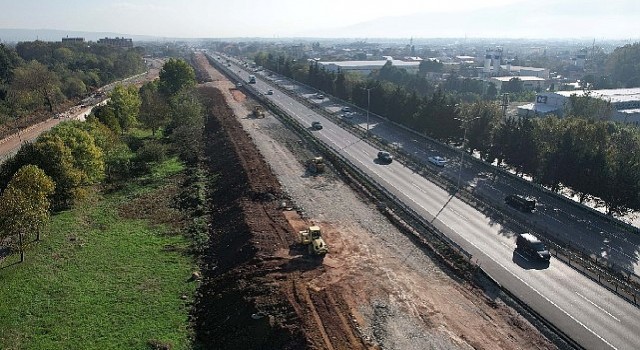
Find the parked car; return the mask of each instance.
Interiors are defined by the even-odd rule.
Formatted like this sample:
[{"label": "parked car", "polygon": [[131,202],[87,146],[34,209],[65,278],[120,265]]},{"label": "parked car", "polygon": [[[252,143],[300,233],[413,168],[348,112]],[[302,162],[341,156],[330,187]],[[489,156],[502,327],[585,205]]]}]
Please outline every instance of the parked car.
[{"label": "parked car", "polygon": [[316,94],[316,98],[318,99],[322,99],[321,100],[325,98],[326,97],[322,94]]},{"label": "parked car", "polygon": [[530,256],[538,260],[546,261],[546,262],[550,261],[551,255],[544,243],[539,240],[536,236],[530,233],[518,234],[516,240],[516,249],[521,251],[525,254]]},{"label": "parked car", "polygon": [[433,164],[440,167],[444,167],[447,162],[448,162],[444,157],[440,156],[430,156],[432,157],[428,157],[428,161]]},{"label": "parked car", "polygon": [[342,107],[342,112],[351,112],[351,111],[350,107],[344,106],[346,107]]},{"label": "parked car", "polygon": [[318,121],[314,121],[313,123],[312,121],[311,127],[316,130],[321,130],[323,128],[322,124]]},{"label": "parked car", "polygon": [[377,158],[378,162],[382,164],[388,164],[392,163],[393,159],[391,155],[388,152],[384,151],[380,151],[379,153],[378,151]]}]

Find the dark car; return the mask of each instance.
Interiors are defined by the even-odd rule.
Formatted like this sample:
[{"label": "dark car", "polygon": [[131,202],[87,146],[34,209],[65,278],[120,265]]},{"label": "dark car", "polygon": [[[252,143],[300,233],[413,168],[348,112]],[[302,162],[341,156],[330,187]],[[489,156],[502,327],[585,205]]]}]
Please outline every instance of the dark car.
[{"label": "dark car", "polygon": [[311,127],[316,130],[321,130],[323,127],[321,123],[317,121],[313,122],[312,121]]},{"label": "dark car", "polygon": [[518,234],[516,240],[516,249],[521,251],[526,254],[538,260],[545,261],[550,261],[551,255],[544,243],[540,241],[537,237],[530,233]]},{"label": "dark car", "polygon": [[536,205],[536,201],[533,199],[525,197],[520,195],[516,195],[512,194],[505,197],[505,203],[511,206],[516,208],[521,211],[526,212],[531,212],[535,209]]},{"label": "dark car", "polygon": [[381,152],[378,152],[377,157],[378,162],[384,164],[388,164],[392,163],[393,159],[391,155],[387,152],[383,151],[379,151]]}]

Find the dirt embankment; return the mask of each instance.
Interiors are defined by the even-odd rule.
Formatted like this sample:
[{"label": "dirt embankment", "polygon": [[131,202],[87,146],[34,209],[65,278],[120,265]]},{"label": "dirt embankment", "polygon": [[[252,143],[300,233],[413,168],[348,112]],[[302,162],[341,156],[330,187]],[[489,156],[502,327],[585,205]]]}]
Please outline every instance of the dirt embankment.
[{"label": "dirt embankment", "polygon": [[[200,89],[210,103],[206,137],[212,172],[219,174],[211,200],[213,211],[211,247],[205,261],[204,278],[195,307],[196,336],[207,348],[228,349],[545,349],[555,348],[529,322],[502,302],[494,291],[488,293],[451,275],[383,217],[373,205],[351,190],[330,170],[321,176],[309,176],[302,167],[303,160],[313,154],[285,127],[270,115],[263,119],[248,118],[253,103],[220,74],[201,55],[195,57],[201,72],[208,72],[210,82]],[[294,212],[284,212],[278,209],[281,202],[289,199],[322,227],[331,252],[322,260],[310,257],[299,244],[296,232],[309,223]]]}]

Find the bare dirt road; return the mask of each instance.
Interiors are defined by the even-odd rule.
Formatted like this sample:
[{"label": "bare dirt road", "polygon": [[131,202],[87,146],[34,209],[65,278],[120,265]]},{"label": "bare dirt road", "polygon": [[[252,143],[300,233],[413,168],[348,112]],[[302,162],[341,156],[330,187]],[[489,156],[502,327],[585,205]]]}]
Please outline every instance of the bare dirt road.
[{"label": "bare dirt road", "polygon": [[[314,155],[314,151],[270,114],[265,119],[255,119],[249,116],[253,102],[211,66],[203,55],[197,55],[199,75],[209,82],[200,86],[200,92],[211,101],[207,129],[207,149],[212,171],[218,174],[215,191],[212,195],[212,245],[203,264],[204,279],[197,296],[194,314],[197,338],[210,348],[233,349],[550,349],[558,347],[515,310],[505,304],[498,289],[490,285],[461,279],[431,257],[428,251],[417,245],[383,216],[372,202],[343,182],[330,167],[326,174],[311,176],[304,168],[304,161]],[[321,225],[331,252],[323,259],[311,258],[298,242],[297,232],[311,222]],[[298,212],[280,210],[283,200],[296,208]]]}]

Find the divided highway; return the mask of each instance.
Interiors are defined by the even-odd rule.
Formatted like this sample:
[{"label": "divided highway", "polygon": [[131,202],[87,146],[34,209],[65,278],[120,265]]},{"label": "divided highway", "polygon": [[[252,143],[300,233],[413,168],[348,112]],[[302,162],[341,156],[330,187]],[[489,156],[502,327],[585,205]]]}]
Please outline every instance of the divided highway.
[{"label": "divided highway", "polygon": [[[260,91],[274,90],[274,94],[265,96],[305,126],[310,127],[312,122],[319,121],[324,125],[324,129],[311,131],[314,135],[364,172],[437,228],[473,256],[484,271],[537,312],[586,349],[640,349],[640,310],[626,301],[557,260],[552,260],[549,266],[541,265],[515,252],[515,242],[514,233],[436,185],[396,161],[388,165],[378,165],[375,161],[378,150],[283,92],[258,76],[254,88]],[[249,74],[232,62],[228,70],[237,74],[245,82]]]}]

